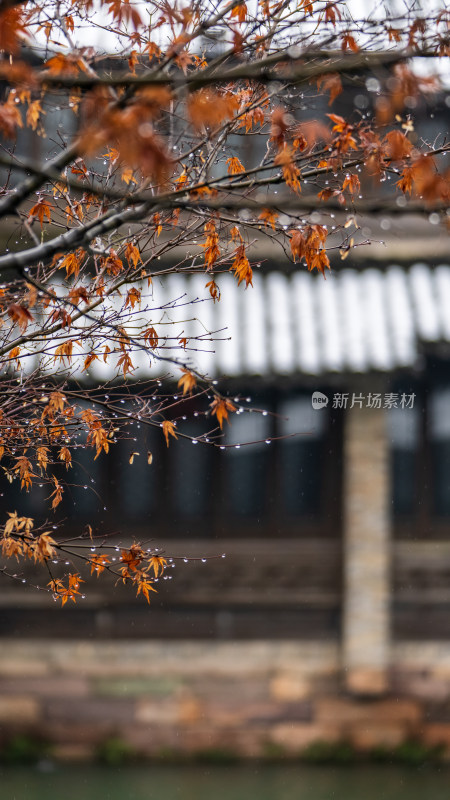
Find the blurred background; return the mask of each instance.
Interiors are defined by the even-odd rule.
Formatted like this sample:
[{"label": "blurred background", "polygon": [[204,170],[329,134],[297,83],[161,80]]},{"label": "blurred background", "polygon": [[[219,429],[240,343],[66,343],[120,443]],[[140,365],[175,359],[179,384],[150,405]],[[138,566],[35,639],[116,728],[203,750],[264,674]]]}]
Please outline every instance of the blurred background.
[{"label": "blurred background", "polygon": [[[391,754],[414,743],[419,753],[450,752],[450,267],[447,236],[436,213],[422,218],[379,214],[365,220],[362,233],[376,242],[353,250],[344,264],[337,254],[326,280],[286,261],[262,237],[256,246],[254,288],[242,292],[228,274],[220,278],[222,300],[197,311],[209,330],[227,328],[226,338],[196,354],[204,371],[214,371],[239,407],[263,412],[237,413],[226,431],[226,451],[178,440],[167,449],[162,435],[138,427],[96,462],[79,459],[73,487],[60,508],[68,537],[89,522],[97,529],[161,547],[170,562],[150,606],[108,578],[91,584],[84,600],[61,609],[48,594],[3,581],[0,594],[0,743],[4,753],[49,746],[53,757],[76,759],[100,757],[112,763],[131,754],[164,759],[186,758],[287,757],[333,758],[343,752]],[[441,95],[416,108],[416,136],[431,141],[448,126],[449,109]],[[2,518],[16,507],[29,517],[41,513],[43,498],[38,486],[26,495],[3,480],[0,501]],[[154,278],[154,291],[159,305],[172,296],[197,298],[205,278],[179,276],[168,283]],[[370,108],[370,91],[348,87],[337,113]],[[43,144],[18,140],[18,153]],[[46,125],[64,125],[64,110],[59,121],[46,118]],[[184,429],[195,437],[195,420]]]}]

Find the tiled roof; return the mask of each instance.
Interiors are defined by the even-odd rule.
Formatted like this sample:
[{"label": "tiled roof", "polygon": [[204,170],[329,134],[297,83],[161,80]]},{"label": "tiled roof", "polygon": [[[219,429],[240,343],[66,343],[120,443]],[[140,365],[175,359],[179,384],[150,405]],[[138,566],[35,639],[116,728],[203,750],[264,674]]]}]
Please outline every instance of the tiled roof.
[{"label": "tiled roof", "polygon": [[[323,277],[300,269],[289,276],[280,272],[254,275],[254,287],[244,290],[230,273],[217,277],[222,294],[220,302],[213,304],[205,287],[208,275],[176,275],[166,279],[154,279],[145,314],[157,330],[160,337],[172,337],[159,352],[163,356],[180,355],[178,339],[182,337],[202,336],[200,340],[191,340],[185,355],[203,373],[211,376],[270,375],[315,375],[340,372],[357,373],[375,370],[387,371],[415,365],[424,342],[450,342],[450,265],[432,267],[419,263],[408,269],[393,265],[384,270],[373,268],[355,270],[347,268]],[[141,377],[166,373],[171,369],[167,363],[153,360],[150,366],[147,355],[136,352],[132,357]],[[111,368],[96,360],[89,369],[92,377],[101,380],[111,377]]]}]

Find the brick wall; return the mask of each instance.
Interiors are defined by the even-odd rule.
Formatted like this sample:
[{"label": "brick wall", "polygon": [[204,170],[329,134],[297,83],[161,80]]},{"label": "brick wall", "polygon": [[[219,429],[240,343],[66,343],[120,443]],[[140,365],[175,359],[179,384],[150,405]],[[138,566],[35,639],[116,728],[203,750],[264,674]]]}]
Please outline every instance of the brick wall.
[{"label": "brick wall", "polygon": [[110,643],[37,641],[32,643],[4,640],[0,656],[0,742],[6,742],[19,733],[50,742],[53,756],[61,758],[91,758],[107,742],[116,737],[138,754],[155,757],[217,753],[250,757],[279,755],[296,756],[316,742],[347,742],[365,753],[379,746],[391,748],[411,739],[422,741],[427,746],[443,743],[450,757],[450,646],[404,644],[394,649],[390,692],[378,699],[354,698],[341,690],[338,647],[324,643],[260,642],[247,643],[153,642],[120,642]]}]

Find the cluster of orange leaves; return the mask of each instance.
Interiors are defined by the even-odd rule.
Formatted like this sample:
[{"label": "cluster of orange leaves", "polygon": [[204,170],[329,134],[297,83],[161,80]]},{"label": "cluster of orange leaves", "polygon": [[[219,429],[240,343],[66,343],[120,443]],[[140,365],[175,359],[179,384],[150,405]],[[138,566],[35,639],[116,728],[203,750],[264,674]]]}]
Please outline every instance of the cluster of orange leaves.
[{"label": "cluster of orange leaves", "polygon": [[50,532],[46,531],[37,536],[33,534],[34,521],[30,518],[18,516],[17,512],[8,512],[9,518],[4,527],[2,537],[0,541],[2,553],[4,557],[15,557],[18,562],[20,557],[31,559],[36,563],[43,563],[55,557],[56,553],[55,548],[56,544],[55,540],[51,537]]},{"label": "cluster of orange leaves", "polygon": [[307,226],[302,230],[290,230],[290,246],[294,260],[304,259],[309,270],[316,269],[324,274],[325,268],[330,268],[330,263],[325,248],[325,244],[328,233],[326,227],[317,224]]},{"label": "cluster of orange leaves", "polygon": [[85,155],[92,155],[101,148],[112,143],[119,159],[124,162],[130,171],[127,176],[127,183],[131,180],[133,171],[139,169],[143,175],[152,178],[157,184],[164,185],[172,174],[173,162],[161,137],[155,132],[154,121],[170,104],[173,94],[165,87],[146,87],[137,91],[133,102],[128,104],[123,108],[111,106],[110,97],[106,90],[97,87],[86,98],[83,105],[84,123],[79,136],[78,145],[79,151]]},{"label": "cluster of orange leaves", "polygon": [[[144,551],[139,544],[133,544],[129,550],[122,549],[119,560],[122,565],[119,569],[123,583],[130,581],[137,587],[137,595],[142,594],[150,604],[150,591],[157,592],[153,585],[154,579],[163,574],[164,570],[167,565],[167,561],[164,557],[146,553]],[[97,571],[98,563],[97,559],[92,571]],[[106,566],[103,562],[101,566]]]},{"label": "cluster of orange leaves", "polygon": [[63,607],[70,598],[76,604],[76,597],[82,593],[79,590],[80,583],[84,582],[78,573],[69,573],[67,587],[64,583],[63,579],[56,578],[52,578],[50,582],[47,584],[53,594],[55,599],[60,599]]},{"label": "cluster of orange leaves", "polygon": [[[114,565],[115,569],[111,570],[113,563],[108,553],[95,553],[84,557],[91,569],[91,575],[95,574],[98,578],[104,570],[110,570],[124,582],[130,581],[136,587],[138,595],[142,594],[150,603],[150,591],[157,592],[153,585],[155,579],[162,575],[167,565],[167,559],[152,552],[145,552],[140,545],[135,543],[128,549],[122,549],[119,561],[120,566]],[[49,564],[58,560],[58,545],[47,530],[37,535],[33,534],[34,521],[30,518],[18,516],[17,512],[9,512],[0,540],[0,547],[2,555],[7,558],[13,557],[19,562],[21,558],[31,559],[36,563]],[[55,598],[62,601],[63,607],[70,598],[74,603],[80,594],[80,584],[84,582],[78,572],[70,572],[65,579],[52,577],[47,585]],[[62,553],[65,548],[61,546]]]}]

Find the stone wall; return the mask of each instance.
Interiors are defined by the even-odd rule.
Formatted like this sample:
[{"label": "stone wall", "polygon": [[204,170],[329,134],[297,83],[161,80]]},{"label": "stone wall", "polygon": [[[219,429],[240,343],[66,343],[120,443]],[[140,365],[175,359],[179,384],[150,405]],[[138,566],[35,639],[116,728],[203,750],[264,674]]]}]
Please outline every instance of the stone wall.
[{"label": "stone wall", "polygon": [[245,643],[163,642],[20,642],[3,639],[0,657],[0,744],[6,744],[19,734],[51,743],[50,752],[55,758],[92,758],[115,738],[132,752],[147,757],[168,758],[218,754],[243,757],[296,757],[318,743],[346,743],[365,753],[377,748],[394,748],[406,741],[419,740],[427,747],[442,744],[450,758],[450,646],[401,644],[394,647],[394,663],[390,670],[390,688],[381,698],[353,698],[342,687],[337,646],[325,643],[259,642]]},{"label": "stone wall", "polygon": [[343,637],[342,646],[343,664],[348,688],[357,692],[374,693],[383,692],[387,685],[387,667],[389,663],[391,540],[389,513],[389,450],[385,409],[355,407],[347,410],[344,443],[345,478],[344,483],[344,538]]}]

